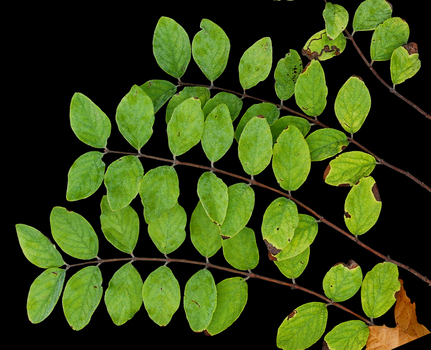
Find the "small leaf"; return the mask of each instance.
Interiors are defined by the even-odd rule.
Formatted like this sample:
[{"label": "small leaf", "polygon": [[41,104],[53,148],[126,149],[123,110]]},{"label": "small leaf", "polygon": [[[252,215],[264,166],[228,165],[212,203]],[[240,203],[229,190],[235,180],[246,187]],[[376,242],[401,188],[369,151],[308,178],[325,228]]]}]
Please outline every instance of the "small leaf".
[{"label": "small leaf", "polygon": [[27,301],[27,312],[30,321],[35,324],[41,322],[49,316],[59,299],[64,283],[66,272],[64,269],[54,268],[47,269],[35,279],[30,288]]},{"label": "small leaf", "polygon": [[272,165],[274,174],[280,187],[288,191],[295,191],[304,183],[311,169],[311,164],[310,151],[307,143],[302,134],[294,125],[290,125],[280,134],[273,148],[273,158]]},{"label": "small leaf", "polygon": [[371,229],[377,221],[381,211],[382,204],[375,180],[371,176],[363,178],[356,184],[352,187],[346,198],[344,210],[344,219],[347,227],[352,234],[357,235],[363,234]]},{"label": "small leaf", "polygon": [[373,30],[381,23],[392,16],[392,6],[388,1],[384,0],[364,0],[358,7],[355,13],[353,20],[353,27],[354,31],[366,31]]},{"label": "small leaf", "polygon": [[233,142],[234,138],[234,131],[231,118],[228,107],[224,104],[221,104],[214,108],[206,119],[204,125],[204,129],[201,141],[203,149],[208,159],[213,163],[223,157],[229,149]]},{"label": "small leaf", "polygon": [[323,280],[323,288],[326,296],[334,302],[341,302],[350,299],[360,289],[362,281],[362,271],[359,265],[355,261],[351,260],[347,263],[349,264],[339,263],[333,266],[326,274]]},{"label": "small leaf", "polygon": [[105,148],[111,131],[111,124],[109,119],[104,112],[87,97],[80,93],[75,93],[72,98],[70,108],[70,123],[73,131],[80,141],[95,148]]},{"label": "small leaf", "polygon": [[153,132],[153,125],[155,120],[153,103],[149,96],[138,86],[134,85],[126,96],[122,99],[117,108],[116,113],[116,122],[121,133],[124,137],[133,147],[139,151],[147,142],[150,138]]},{"label": "small leaf", "polygon": [[324,180],[327,184],[335,186],[352,186],[362,178],[371,174],[376,164],[376,159],[372,156],[366,153],[359,151],[352,151],[350,152],[346,152],[341,154],[331,161],[325,171],[324,176]]},{"label": "small leaf", "polygon": [[159,167],[152,169],[146,173],[142,179],[139,192],[144,209],[144,216],[147,223],[157,220],[164,211],[172,208],[177,202],[179,195],[179,180],[175,169],[171,166],[159,166]]},{"label": "small leaf", "polygon": [[228,189],[225,183],[212,172],[205,172],[199,177],[197,192],[204,209],[210,219],[218,225],[222,224],[225,218],[228,205]]},{"label": "small leaf", "polygon": [[170,268],[166,266],[161,266],[148,275],[143,285],[142,292],[144,306],[147,311],[149,316],[154,322],[160,326],[166,326],[170,321],[173,315],[179,308],[181,297],[180,289],[178,281],[173,274]]},{"label": "small leaf", "polygon": [[168,254],[176,250],[184,241],[186,237],[185,227],[187,222],[187,216],[185,210],[178,203],[170,209],[163,212],[157,220],[153,221],[148,224],[148,232],[153,242],[161,253]]},{"label": "small leaf", "polygon": [[329,39],[333,40],[339,36],[347,26],[349,17],[347,10],[342,6],[337,4],[333,4],[327,1],[325,8],[323,12],[323,16],[325,21],[326,33]]},{"label": "small leaf", "polygon": [[308,264],[310,252],[310,247],[307,247],[304,251],[293,257],[279,261],[275,260],[274,262],[277,267],[282,274],[286,277],[290,279],[295,279],[299,277],[303,272]]},{"label": "small leaf", "polygon": [[239,77],[241,86],[245,90],[255,86],[261,81],[265,80],[269,75],[272,64],[272,42],[268,36],[257,41],[249,48],[245,51],[240,60],[239,67]]},{"label": "small leaf", "polygon": [[296,126],[301,133],[302,133],[304,137],[307,135],[311,128],[310,124],[305,118],[293,116],[283,116],[277,120],[270,126],[273,139],[273,143],[275,144],[281,132],[289,126],[292,125]]},{"label": "small leaf", "polygon": [[168,124],[176,107],[186,100],[192,97],[199,99],[201,103],[201,107],[204,108],[206,104],[210,99],[210,93],[208,88],[202,87],[197,86],[197,87],[190,86],[186,86],[181,92],[176,94],[172,96],[166,108],[166,116],[165,114],[166,123]]},{"label": "small leaf", "polygon": [[245,227],[237,234],[233,237],[223,240],[223,254],[226,260],[230,265],[239,270],[249,270],[253,269],[257,266],[259,259],[259,253],[254,232],[252,229]]},{"label": "small leaf", "polygon": [[270,128],[266,119],[261,116],[255,116],[245,126],[239,140],[238,151],[238,156],[245,172],[252,176],[259,174],[269,165],[272,155],[272,136]]},{"label": "small leaf", "polygon": [[100,186],[102,184],[105,170],[105,163],[102,161],[103,153],[96,151],[93,151],[82,154],[73,164],[68,173],[68,179],[66,197],[67,201],[74,201],[86,198],[95,193]]},{"label": "small leaf", "polygon": [[243,102],[240,98],[233,94],[222,91],[218,93],[212,98],[208,100],[205,104],[201,104],[204,106],[203,109],[205,119],[215,108],[221,104],[225,104],[228,108],[229,112],[232,122],[237,118],[243,106]]},{"label": "small leaf", "polygon": [[311,161],[320,161],[331,157],[339,153],[343,150],[348,146],[349,142],[346,135],[342,132],[338,130],[330,128],[325,128],[323,129],[319,129],[310,134],[306,139],[306,141],[309,147]]},{"label": "small leaf", "polygon": [[202,19],[200,26],[202,30],[197,33],[194,38],[192,44],[192,54],[195,61],[204,74],[211,83],[219,77],[226,67],[230,49],[230,44],[229,39],[223,30],[218,25],[207,19]]},{"label": "small leaf", "polygon": [[328,313],[326,304],[319,302],[311,302],[300,306],[293,311],[282,323],[279,328],[277,334],[277,346],[282,349],[288,350],[299,349],[306,349],[318,341],[325,331],[327,321]]},{"label": "small leaf", "polygon": [[168,81],[164,80],[150,80],[139,87],[147,94],[147,96],[151,99],[153,104],[154,112],[155,113],[176,93],[177,89],[175,85]]},{"label": "small leaf", "polygon": [[334,106],[334,111],[341,126],[349,133],[356,133],[362,126],[370,110],[371,104],[371,99],[369,91],[362,79],[356,76],[351,76],[344,84],[339,91],[336,98]]},{"label": "small leaf", "polygon": [[214,312],[217,304],[217,290],[215,282],[211,272],[207,269],[202,269],[196,273],[187,281],[184,292],[184,307],[187,319],[191,328],[195,332],[201,332],[205,330],[211,321]]},{"label": "small leaf", "polygon": [[371,39],[370,54],[372,61],[385,61],[390,59],[394,50],[400,46],[407,43],[409,36],[409,26],[401,17],[391,17],[386,20],[376,28]]},{"label": "small leaf", "polygon": [[329,349],[346,350],[361,350],[366,345],[370,332],[368,326],[363,321],[357,320],[350,321],[344,322],[336,326],[329,332],[325,335],[324,339]]},{"label": "small leaf", "polygon": [[378,263],[371,271],[369,271],[366,275],[362,283],[361,294],[362,307],[366,315],[371,318],[376,318],[385,314],[392,306],[396,301],[395,293],[400,290],[400,283],[398,279],[398,269],[395,264],[388,262]]},{"label": "small leaf", "polygon": [[[264,213],[261,227],[263,239],[265,240],[266,244],[273,247],[270,249],[282,251],[292,239],[299,222],[298,210],[295,202],[284,197],[280,197],[271,202],[271,203],[267,208]],[[271,255],[275,255],[278,253],[274,253],[270,250]]]},{"label": "small leaf", "polygon": [[98,238],[94,230],[88,221],[79,214],[68,210],[62,207],[54,207],[51,212],[50,219],[51,230],[54,239],[63,251],[75,258],[86,260],[94,258],[97,256],[99,246],[98,242]]},{"label": "small leaf", "polygon": [[316,33],[308,39],[301,52],[305,56],[311,60],[317,60],[322,61],[327,60],[333,57],[337,56],[343,52],[346,46],[346,38],[342,35],[338,35],[333,41],[327,36],[326,29],[324,29]]},{"label": "small leaf", "polygon": [[41,268],[46,268],[59,267],[65,264],[61,255],[47,237],[38,230],[30,226],[22,224],[17,224],[16,227],[17,234],[20,246],[26,258],[33,264]]},{"label": "small leaf", "polygon": [[156,26],[153,39],[153,52],[156,60],[161,69],[170,75],[178,79],[182,77],[186,70],[191,58],[191,47],[189,38],[184,28],[171,18],[162,16],[159,20]]},{"label": "small leaf", "polygon": [[186,100],[176,107],[167,126],[168,142],[170,151],[174,156],[178,156],[186,152],[198,143],[201,139],[204,128],[204,117],[199,99],[193,97]]},{"label": "small leaf", "polygon": [[223,331],[233,324],[242,312],[247,302],[248,294],[248,288],[247,283],[242,277],[232,277],[234,278],[229,278],[222,281],[217,284],[217,305],[211,321],[206,330],[208,334],[215,335]]},{"label": "small leaf", "polygon": [[220,235],[219,226],[210,219],[204,209],[200,200],[196,207],[191,216],[190,223],[190,238],[193,245],[198,251],[201,255],[208,258],[212,256],[221,248],[222,244],[222,239]]},{"label": "small leaf", "polygon": [[107,240],[115,247],[121,251],[128,254],[132,254],[137,242],[139,234],[139,218],[137,213],[131,206],[127,206],[124,208],[114,212],[110,207],[106,195],[102,197],[101,206],[101,214],[100,218],[101,224],[101,228]]},{"label": "small leaf", "polygon": [[114,323],[119,326],[130,320],[141,307],[142,305],[142,294],[143,282],[139,273],[131,263],[127,263],[118,270],[113,275],[106,290],[104,300],[109,314]]},{"label": "small leaf", "polygon": [[294,93],[295,84],[299,75],[303,69],[301,58],[296,50],[290,49],[284,58],[279,60],[276,67],[274,74],[275,84],[275,90],[278,98],[283,101],[288,100]]},{"label": "small leaf", "polygon": [[88,324],[95,310],[99,304],[103,293],[102,280],[102,275],[98,266],[89,266],[80,270],[69,279],[65,287],[62,299],[63,310],[67,321],[74,331],[80,330]]},{"label": "small leaf", "polygon": [[417,52],[417,45],[414,43],[410,43],[399,47],[393,51],[391,58],[390,64],[391,78],[394,85],[399,84],[412,77],[417,73],[421,66],[421,63],[419,59],[419,55]]},{"label": "small leaf", "polygon": [[295,87],[295,99],[297,104],[305,114],[315,117],[320,115],[326,107],[326,98],[328,91],[326,84],[324,71],[319,61],[317,60],[312,60],[305,68],[298,78]]},{"label": "small leaf", "polygon": [[107,189],[107,198],[110,206],[113,211],[119,210],[129,205],[132,200],[137,196],[140,186],[140,181],[144,174],[144,169],[139,159],[135,156],[130,155],[119,158],[108,166],[104,179],[104,182]]}]

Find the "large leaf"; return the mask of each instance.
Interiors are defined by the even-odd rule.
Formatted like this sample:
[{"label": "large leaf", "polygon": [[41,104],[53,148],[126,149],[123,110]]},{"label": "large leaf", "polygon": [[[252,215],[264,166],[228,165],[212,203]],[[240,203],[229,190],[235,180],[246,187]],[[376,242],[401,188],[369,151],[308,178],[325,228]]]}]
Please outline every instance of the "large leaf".
[{"label": "large leaf", "polygon": [[399,47],[393,51],[391,58],[390,67],[391,75],[391,79],[394,85],[399,84],[412,77],[417,73],[421,66],[421,62],[420,61],[416,43],[410,43]]},{"label": "large leaf", "polygon": [[254,232],[252,229],[245,227],[237,234],[233,237],[223,240],[223,254],[227,262],[235,268],[239,270],[249,270],[253,269],[257,266],[259,259],[259,253]]},{"label": "large leaf", "polygon": [[391,17],[392,13],[392,6],[388,1],[384,0],[366,0],[361,2],[356,11],[353,20],[353,27],[354,31],[364,31],[373,30],[381,23],[385,20]]},{"label": "large leaf", "polygon": [[295,84],[299,75],[303,68],[302,62],[300,56],[296,50],[290,49],[284,58],[279,60],[279,61],[274,72],[275,86],[275,90],[278,98],[283,101],[288,99],[294,94]]},{"label": "large leaf", "polygon": [[348,350],[361,350],[366,345],[370,332],[367,324],[362,321],[358,320],[353,320],[351,321],[344,322],[336,326],[329,332],[324,337],[327,349]]},{"label": "large leaf", "polygon": [[333,266],[326,274],[323,280],[323,288],[326,296],[334,302],[342,302],[352,297],[360,289],[362,281],[362,271],[359,265],[355,261],[351,260],[347,264],[343,263],[339,263]]},{"label": "large leaf", "polygon": [[347,10],[343,6],[329,2],[326,2],[325,8],[323,12],[323,16],[325,21],[326,33],[329,39],[333,40],[339,36],[347,26],[349,17]]},{"label": "large leaf", "polygon": [[346,39],[343,35],[339,35],[333,40],[330,39],[327,34],[325,29],[316,33],[309,38],[303,48],[301,53],[305,56],[312,60],[316,60],[323,61],[331,58],[337,56],[343,52],[346,46]]}]

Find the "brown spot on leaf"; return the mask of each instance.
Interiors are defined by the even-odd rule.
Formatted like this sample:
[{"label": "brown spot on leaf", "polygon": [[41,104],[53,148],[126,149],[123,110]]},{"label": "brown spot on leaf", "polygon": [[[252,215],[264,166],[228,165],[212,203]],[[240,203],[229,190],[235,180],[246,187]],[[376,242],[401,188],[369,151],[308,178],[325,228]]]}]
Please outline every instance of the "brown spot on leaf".
[{"label": "brown spot on leaf", "polygon": [[408,52],[410,56],[412,54],[417,54],[418,52],[418,47],[416,43],[415,42],[411,42],[401,46],[403,46]]},{"label": "brown spot on leaf", "polygon": [[206,330],[204,330],[204,334],[207,336],[211,336],[211,334]]},{"label": "brown spot on leaf", "polygon": [[357,78],[362,81],[364,80],[359,76],[355,75],[354,75],[351,76]]},{"label": "brown spot on leaf", "polygon": [[272,255],[276,255],[281,252],[281,249],[279,249],[275,247],[265,239],[264,240],[264,241],[266,245],[268,250]]},{"label": "brown spot on leaf", "polygon": [[342,183],[337,186],[339,187],[350,187],[351,185],[347,183]]},{"label": "brown spot on leaf", "polygon": [[291,312],[287,317],[287,319],[289,319],[296,315],[297,311],[295,310]]},{"label": "brown spot on leaf", "polygon": [[57,275],[59,275],[57,273],[53,271],[52,274]]},{"label": "brown spot on leaf", "polygon": [[322,350],[330,350],[326,342],[327,341],[323,341],[323,343]]},{"label": "brown spot on leaf", "polygon": [[344,215],[346,218],[351,218],[351,215],[347,212],[345,210]]},{"label": "brown spot on leaf", "polygon": [[221,238],[224,240],[231,238],[228,236],[221,235]]},{"label": "brown spot on leaf", "polygon": [[268,257],[270,261],[277,261],[279,260],[268,251]]},{"label": "brown spot on leaf", "polygon": [[257,115],[256,117],[263,119],[264,119],[266,118],[262,115]]},{"label": "brown spot on leaf", "polygon": [[350,260],[349,259],[348,264],[346,267],[351,270],[352,269],[353,269],[359,266],[354,260]]},{"label": "brown spot on leaf", "polygon": [[372,188],[372,190],[374,197],[377,200],[375,201],[381,202],[381,200],[379,192],[377,186],[377,184],[375,183]]},{"label": "brown spot on leaf", "polygon": [[325,169],[323,177],[324,181],[325,181],[327,176],[331,169],[331,167],[329,163],[326,169]]},{"label": "brown spot on leaf", "polygon": [[343,150],[348,146],[343,145],[341,148],[341,150]]}]

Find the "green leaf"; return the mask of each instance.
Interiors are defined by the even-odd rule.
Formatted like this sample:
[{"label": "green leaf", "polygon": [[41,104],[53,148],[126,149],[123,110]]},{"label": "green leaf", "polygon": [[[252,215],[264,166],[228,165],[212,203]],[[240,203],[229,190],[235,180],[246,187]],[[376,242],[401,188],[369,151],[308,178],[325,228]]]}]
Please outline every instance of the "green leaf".
[{"label": "green leaf", "polygon": [[344,219],[347,227],[352,234],[356,235],[360,235],[371,229],[377,221],[381,211],[382,204],[375,180],[371,176],[363,178],[356,184],[352,187],[347,196],[344,209]]},{"label": "green leaf", "polygon": [[219,226],[210,219],[204,209],[200,200],[196,207],[191,216],[190,223],[190,238],[193,245],[198,251],[201,255],[208,258],[214,255],[221,248],[222,244],[222,239],[220,235]]},{"label": "green leaf", "polygon": [[73,131],[80,141],[95,148],[105,148],[111,131],[111,124],[109,119],[104,112],[87,97],[80,93],[75,93],[72,98],[70,108],[70,123]]},{"label": "green leaf", "polygon": [[126,140],[135,148],[139,151],[147,142],[150,138],[153,132],[153,125],[155,120],[153,103],[149,96],[138,86],[134,85],[126,96],[122,99],[117,108],[116,113],[116,120],[119,130]]},{"label": "green leaf", "polygon": [[201,332],[205,330],[210,323],[217,304],[217,288],[213,277],[211,273],[208,269],[202,269],[197,272],[187,281],[184,292],[184,308],[189,325],[194,332]]},{"label": "green leaf", "polygon": [[240,277],[232,277],[234,278],[229,278],[222,281],[217,284],[217,305],[211,321],[206,330],[212,336],[217,334],[223,331],[233,324],[242,312],[247,302],[248,294],[248,286],[246,281]]},{"label": "green leaf", "polygon": [[307,143],[303,135],[294,125],[290,125],[280,134],[273,148],[273,158],[272,165],[274,174],[280,187],[290,192],[298,189],[305,181],[311,169],[311,164],[310,151]]},{"label": "green leaf", "polygon": [[341,154],[331,161],[325,171],[324,176],[324,180],[327,184],[335,186],[352,186],[362,178],[371,174],[376,164],[376,159],[372,156],[366,153],[359,151],[352,151],[350,152],[346,152]]},{"label": "green leaf", "polygon": [[318,230],[318,224],[315,218],[305,214],[299,214],[299,222],[294,232],[293,238],[291,240],[282,251],[274,256],[278,261],[289,259],[296,256],[301,253],[312,244],[317,234]]},{"label": "green leaf", "polygon": [[187,216],[185,210],[178,203],[170,209],[163,212],[157,220],[153,221],[148,224],[148,232],[153,242],[161,253],[168,254],[176,250],[184,241],[186,237],[185,227],[187,222]]},{"label": "green leaf", "polygon": [[102,183],[105,171],[105,163],[102,161],[103,153],[96,151],[92,151],[85,153],[75,160],[68,173],[68,179],[66,197],[67,201],[74,201],[86,198],[95,193]]},{"label": "green leaf", "polygon": [[287,316],[280,326],[277,333],[277,346],[282,349],[289,350],[299,350],[308,348],[319,340],[325,331],[327,321],[328,313],[326,304],[319,302],[311,302],[300,306]]},{"label": "green leaf", "polygon": [[264,37],[256,42],[249,48],[245,51],[240,60],[239,67],[239,76],[241,87],[245,90],[255,86],[261,81],[265,80],[269,75],[272,64],[272,43],[270,37]]},{"label": "green leaf", "polygon": [[349,133],[356,133],[362,126],[371,108],[371,99],[369,91],[362,79],[357,76],[351,76],[344,84],[339,91],[336,98],[334,106],[334,111],[341,126]]},{"label": "green leaf", "polygon": [[51,212],[50,221],[52,236],[61,249],[69,255],[79,259],[88,260],[96,257],[98,252],[99,245],[97,236],[94,230],[88,221],[79,214],[62,207],[54,207]]},{"label": "green leaf", "polygon": [[344,322],[336,326],[329,332],[325,335],[324,339],[327,345],[327,349],[348,350],[361,350],[366,345],[370,332],[367,324],[362,321],[358,320],[353,320],[351,321]]},{"label": "green leaf", "polygon": [[204,108],[206,104],[210,99],[210,92],[208,88],[202,87],[198,87],[186,86],[181,92],[176,94],[172,96],[166,108],[166,113],[165,117],[166,119],[166,123],[168,124],[176,107],[177,107],[183,102],[188,99],[192,97],[199,99],[201,103],[201,107]]},{"label": "green leaf", "polygon": [[366,274],[362,284],[361,293],[362,308],[366,315],[371,318],[376,318],[385,314],[392,306],[396,301],[395,293],[400,290],[400,283],[398,279],[398,269],[395,264],[388,262],[378,263],[371,271]]},{"label": "green leaf", "polygon": [[303,135],[305,137],[308,133],[310,131],[311,127],[310,123],[305,118],[293,116],[284,116],[274,122],[270,127],[273,138],[273,143],[275,144],[281,132],[289,126],[292,125],[296,126]]},{"label": "green leaf", "polygon": [[195,61],[204,74],[211,83],[219,77],[226,67],[230,49],[230,44],[229,39],[223,30],[218,25],[207,19],[203,19],[200,24],[201,31],[198,32],[193,39],[192,46],[192,54]]},{"label": "green leaf", "polygon": [[331,157],[339,153],[343,150],[348,146],[349,142],[346,135],[342,132],[338,130],[330,128],[325,128],[323,129],[319,129],[310,134],[306,139],[306,141],[309,147],[311,161],[320,161]]},{"label": "green leaf", "polygon": [[147,96],[151,99],[153,104],[154,112],[155,113],[176,93],[177,89],[175,85],[168,81],[164,80],[150,80],[139,87],[147,94]]},{"label": "green leaf", "polygon": [[333,40],[337,38],[343,31],[347,27],[349,16],[348,12],[343,6],[336,4],[332,4],[331,2],[327,2],[323,11],[323,15],[325,22],[326,33],[329,39]]},{"label": "green leaf", "polygon": [[259,174],[269,165],[272,155],[272,136],[270,128],[266,119],[262,116],[255,116],[245,126],[239,140],[238,151],[238,156],[245,172],[252,176]]},{"label": "green leaf", "polygon": [[284,276],[290,279],[295,279],[299,277],[305,269],[308,263],[309,259],[310,251],[310,247],[307,247],[304,251],[295,256],[294,257],[278,261],[276,259],[274,262],[277,267]]},{"label": "green leaf", "polygon": [[204,172],[200,177],[198,183],[197,192],[204,209],[210,219],[218,225],[221,225],[225,219],[227,209],[228,205],[228,189],[226,184],[212,172]]},{"label": "green leaf", "polygon": [[301,58],[296,50],[290,49],[284,58],[279,60],[276,67],[274,74],[275,84],[275,90],[278,98],[283,101],[288,100],[294,93],[295,84],[299,75],[303,69]]},{"label": "green leaf", "polygon": [[326,98],[328,91],[326,84],[324,71],[319,61],[317,60],[312,60],[305,68],[298,78],[295,87],[295,99],[297,104],[305,114],[315,117],[320,115],[326,107]]},{"label": "green leaf", "polygon": [[366,0],[361,3],[358,7],[355,13],[353,20],[353,27],[354,31],[366,31],[373,30],[381,23],[392,16],[392,6],[388,1],[384,0]]},{"label": "green leaf", "polygon": [[223,157],[229,149],[233,142],[234,138],[234,131],[231,118],[228,107],[224,104],[221,104],[214,108],[206,119],[204,125],[204,129],[201,140],[202,147],[208,159],[213,163]]},{"label": "green leaf", "polygon": [[262,225],[261,229],[263,238],[271,255],[275,255],[285,248],[292,239],[295,231],[299,223],[298,211],[295,202],[284,197],[280,197],[271,202],[271,203],[267,208],[263,216]]},{"label": "green leaf", "polygon": [[322,61],[327,60],[333,57],[337,56],[343,52],[346,46],[346,38],[342,35],[338,35],[333,41],[327,36],[326,29],[324,29],[316,33],[310,37],[304,46],[302,50],[302,55],[306,56],[311,60],[317,60]]},{"label": "green leaf", "polygon": [[54,268],[49,268],[40,274],[34,281],[30,287],[27,302],[27,312],[30,321],[35,324],[41,322],[49,316],[59,299],[64,283],[66,272],[64,269]]},{"label": "green leaf", "polygon": [[326,296],[334,302],[341,302],[350,299],[360,289],[362,281],[362,271],[359,265],[355,261],[351,260],[347,264],[343,263],[339,263],[333,266],[326,274],[323,280],[323,288]]},{"label": "green leaf", "polygon": [[140,160],[135,156],[130,155],[119,158],[108,166],[104,179],[104,182],[107,189],[107,198],[110,206],[113,211],[119,210],[129,205],[132,200],[137,196],[140,186],[140,181],[144,174],[144,170]]},{"label": "green leaf", "polygon": [[102,199],[101,204],[101,214],[100,218],[101,224],[101,228],[107,240],[115,247],[121,251],[128,254],[132,254],[137,242],[139,234],[139,218],[137,213],[131,206],[127,206],[124,208],[114,212],[109,205],[106,194]]},{"label": "green leaf", "polygon": [[186,152],[199,142],[203,133],[204,127],[204,116],[201,107],[201,103],[199,99],[193,97],[186,100],[176,107],[167,125],[168,143],[170,151],[174,156],[178,156]]},{"label": "green leaf", "polygon": [[191,47],[188,35],[182,26],[180,26],[177,22],[170,18],[162,16],[159,20],[156,26],[153,39],[153,53],[160,68],[168,74],[178,79],[182,77],[186,70],[191,58]]},{"label": "green leaf", "polygon": [[69,279],[65,287],[62,299],[63,310],[67,321],[74,331],[80,330],[88,324],[95,310],[99,304],[103,293],[102,280],[102,275],[98,266],[89,266],[80,270]]},{"label": "green leaf", "polygon": [[170,321],[173,315],[179,308],[181,298],[180,287],[178,281],[175,277],[170,268],[166,266],[161,266],[148,275],[143,285],[142,292],[144,306],[147,311],[149,316],[154,322],[160,326],[166,326]]},{"label": "green leaf", "polygon": [[252,214],[255,202],[255,194],[252,187],[244,183],[238,183],[228,187],[228,205],[225,219],[223,223],[220,227],[220,234],[223,238],[227,238],[235,236],[239,232],[246,226],[250,219]]},{"label": "green leaf", "polygon": [[409,44],[401,46],[394,50],[392,54],[390,64],[391,78],[394,86],[401,83],[415,75],[421,67],[421,63],[419,59],[419,55],[417,52],[417,45],[414,43],[409,43]]},{"label": "green leaf", "polygon": [[38,230],[30,226],[23,224],[17,224],[16,227],[17,234],[20,246],[26,258],[33,264],[41,268],[59,267],[65,264],[61,255],[47,237]]},{"label": "green leaf", "polygon": [[105,294],[104,300],[109,314],[114,323],[118,326],[123,324],[132,318],[142,305],[142,294],[143,282],[139,273],[131,263],[127,263],[116,271],[109,282],[109,284]]},{"label": "green leaf", "polygon": [[145,174],[141,181],[141,185],[139,191],[144,209],[144,217],[146,222],[149,223],[158,219],[163,212],[173,207],[177,202],[179,195],[179,180],[175,169],[171,166],[159,166],[159,167],[152,169]]},{"label": "green leaf", "polygon": [[223,240],[223,254],[226,260],[230,265],[239,270],[249,270],[253,269],[257,266],[259,259],[259,253],[254,232],[252,229],[245,227],[237,234],[233,237]]},{"label": "green leaf", "polygon": [[204,106],[203,109],[205,119],[215,108],[221,104],[225,104],[228,108],[229,112],[232,122],[237,118],[243,106],[243,102],[240,98],[233,94],[222,91],[218,93],[212,98],[208,100],[205,104],[201,104]]},{"label": "green leaf", "polygon": [[250,106],[240,120],[235,131],[235,138],[238,142],[245,126],[252,118],[260,115],[264,117],[267,121],[269,125],[272,125],[279,117],[280,112],[278,108],[273,103],[260,103]]},{"label": "green leaf", "polygon": [[406,44],[410,33],[408,24],[401,17],[391,17],[386,20],[376,28],[371,39],[370,54],[372,61],[385,61],[390,59],[394,50],[400,46]]}]

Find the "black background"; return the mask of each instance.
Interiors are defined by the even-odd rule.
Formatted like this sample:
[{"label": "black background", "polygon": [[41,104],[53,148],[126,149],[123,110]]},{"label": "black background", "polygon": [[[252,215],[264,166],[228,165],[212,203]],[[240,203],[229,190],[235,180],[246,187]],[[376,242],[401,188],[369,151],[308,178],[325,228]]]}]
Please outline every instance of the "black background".
[{"label": "black background", "polygon": [[[140,85],[151,79],[175,80],[158,68],[152,52],[152,38],[158,19],[162,16],[171,17],[184,27],[191,40],[200,29],[200,20],[208,18],[223,28],[230,39],[231,50],[226,71],[215,82],[216,86],[241,92],[238,75],[238,63],[243,52],[259,39],[270,35],[273,46],[273,67],[267,80],[248,90],[248,94],[276,103],[273,74],[276,64],[291,49],[299,51],[310,36],[324,28],[323,16],[324,1],[302,1],[207,2],[152,2],[138,3],[120,2],[107,5],[77,4],[50,6],[41,4],[12,8],[7,12],[13,23],[4,29],[7,62],[4,66],[3,119],[3,191],[7,200],[3,210],[6,258],[3,262],[3,313],[7,313],[6,337],[13,335],[15,343],[28,342],[50,348],[66,345],[90,348],[111,346],[201,349],[207,347],[275,349],[277,329],[287,315],[303,303],[321,300],[300,291],[250,278],[248,303],[239,319],[223,333],[211,338],[191,331],[181,306],[167,327],[160,327],[150,320],[143,307],[132,320],[119,328],[113,324],[102,300],[88,325],[78,332],[71,330],[63,314],[60,301],[50,316],[39,325],[30,324],[26,312],[26,301],[29,285],[43,271],[27,261],[20,250],[14,225],[20,222],[35,227],[50,237],[49,216],[53,206],[63,206],[84,216],[94,227],[100,238],[99,258],[110,258],[126,256],[107,243],[100,229],[100,200],[105,191],[104,185],[90,198],[76,202],[66,202],[67,172],[75,159],[92,148],[82,143],[74,136],[69,123],[69,108],[72,95],[76,92],[84,93],[110,117],[113,127],[107,146],[112,150],[134,151],[119,133],[115,123],[115,113],[118,103],[134,84]],[[345,51],[338,57],[322,62],[329,91],[327,107],[319,119],[328,126],[341,129],[333,111],[334,100],[339,89],[352,74],[361,76],[370,90],[372,101],[370,114],[355,139],[380,157],[431,185],[429,141],[431,122],[386,89],[370,72],[349,41]],[[379,222],[360,239],[378,251],[431,277],[431,265],[429,261],[430,205],[431,193],[401,174],[381,165],[371,173],[378,185],[383,205]],[[353,259],[361,266],[364,274],[382,260],[324,224],[320,224],[318,236],[312,245],[309,266],[297,280],[299,284],[323,294],[322,279],[332,265]],[[422,66],[417,76],[396,87],[399,92],[429,113],[431,65],[427,12],[420,0],[411,0],[406,3],[393,1],[393,15],[404,18],[410,26],[410,40],[418,44]],[[321,178],[329,160],[313,163],[308,181],[293,195],[327,219],[344,229],[343,210],[348,188],[336,188],[325,184]],[[266,249],[260,237],[261,218],[266,207],[278,196],[274,193],[256,187],[256,208],[249,225],[255,231],[260,252],[260,262],[254,273],[280,279],[285,279],[267,258]],[[429,286],[407,271],[399,269],[408,295],[416,304],[418,319],[431,330]],[[190,215],[198,200],[195,187],[202,170],[177,166],[181,186],[180,203]],[[141,152],[171,159],[167,143],[164,106],[157,114],[152,138]],[[162,257],[146,234],[146,227],[141,219],[141,233],[135,252],[135,256]],[[214,166],[245,176],[234,147]],[[204,261],[188,239],[170,257]],[[188,278],[200,268],[190,265],[170,264],[183,289]],[[354,319],[352,315],[331,306],[325,334],[340,322]],[[182,81],[209,84],[192,59]],[[199,144],[178,160],[209,165]],[[368,60],[372,32],[357,32],[355,38]],[[105,290],[112,275],[121,265],[117,263],[101,265]],[[278,188],[269,166],[256,180]],[[143,279],[161,264],[136,262]],[[373,67],[390,83],[389,62],[376,62]],[[395,326],[392,308],[386,315],[374,321],[379,325]],[[362,315],[359,294],[343,304]],[[339,1],[350,13],[349,32],[354,12],[360,1]],[[429,336],[403,347],[414,349],[430,343]],[[216,283],[233,275],[212,270]],[[145,171],[164,163],[142,159]],[[220,250],[210,261],[227,267]],[[142,217],[140,201],[137,197],[131,204]],[[240,117],[250,105],[259,101],[245,100]],[[292,97],[284,105],[299,111]],[[108,164],[118,157],[108,154],[102,159]],[[235,178],[222,177],[227,185],[235,183]],[[311,348],[321,349],[323,337]],[[70,264],[76,261],[65,255],[65,260]],[[357,150],[351,144],[346,151]]]}]

